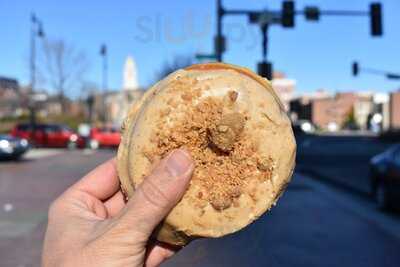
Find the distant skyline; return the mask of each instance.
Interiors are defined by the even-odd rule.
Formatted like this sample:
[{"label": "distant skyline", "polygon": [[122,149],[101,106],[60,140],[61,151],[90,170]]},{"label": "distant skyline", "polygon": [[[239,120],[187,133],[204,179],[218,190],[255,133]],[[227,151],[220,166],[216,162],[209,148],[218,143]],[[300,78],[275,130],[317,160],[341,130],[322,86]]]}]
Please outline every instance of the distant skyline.
[{"label": "distant skyline", "polygon": [[[34,11],[43,22],[47,38],[63,39],[77,49],[85,52],[91,64],[86,80],[101,85],[101,58],[99,54],[100,44],[107,43],[109,55],[109,70],[108,81],[110,89],[118,89],[122,88],[123,68],[127,56],[131,55],[136,61],[140,86],[145,87],[149,86],[155,81],[157,73],[166,61],[172,61],[175,56],[189,56],[198,53],[212,53],[213,37],[215,33],[215,0],[195,1],[169,1],[153,0],[136,3],[132,1],[59,1],[41,0],[35,1],[5,0],[0,2],[2,17],[0,32],[0,75],[18,79],[23,86],[29,83],[29,71],[28,67],[29,49],[30,13]],[[383,5],[384,27],[384,37],[374,39],[370,36],[369,19],[365,17],[322,17],[318,23],[308,22],[302,17],[296,16],[296,28],[286,29],[274,25],[270,30],[269,58],[274,64],[274,69],[285,72],[288,77],[297,80],[297,92],[309,92],[317,89],[324,88],[335,91],[364,90],[394,91],[400,88],[400,81],[390,81],[382,77],[362,73],[356,78],[351,76],[350,67],[352,60],[358,60],[361,65],[400,73],[400,55],[398,46],[400,42],[400,16],[400,1],[394,0],[381,1]],[[246,18],[228,17],[224,19],[224,30],[228,38],[228,48],[224,58],[226,62],[245,66],[255,70],[257,62],[261,59],[261,37],[257,26],[249,25]],[[300,0],[295,2],[297,9],[301,9],[306,5],[317,5],[322,9],[367,10],[371,1]],[[262,9],[267,7],[273,9],[280,9],[281,1],[254,1],[222,0],[226,8]],[[73,94],[79,94],[78,89]]]}]

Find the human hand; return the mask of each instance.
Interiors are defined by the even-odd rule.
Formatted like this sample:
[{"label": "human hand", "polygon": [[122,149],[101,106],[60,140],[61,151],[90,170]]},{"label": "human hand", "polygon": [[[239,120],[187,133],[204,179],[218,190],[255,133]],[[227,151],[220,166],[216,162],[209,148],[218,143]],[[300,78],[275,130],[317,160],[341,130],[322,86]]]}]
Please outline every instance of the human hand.
[{"label": "human hand", "polygon": [[155,241],[149,241],[152,232],[163,219],[182,197],[189,183],[194,167],[191,157],[185,150],[179,149],[172,152],[155,167],[151,175],[145,178],[129,201],[125,203],[120,188],[119,180],[117,176],[115,159],[110,160],[96,168],[64,192],[59,198],[54,201],[49,210],[48,225],[45,237],[42,259],[43,266],[78,266],[82,267],[91,266],[157,266],[175,253],[177,248]]}]

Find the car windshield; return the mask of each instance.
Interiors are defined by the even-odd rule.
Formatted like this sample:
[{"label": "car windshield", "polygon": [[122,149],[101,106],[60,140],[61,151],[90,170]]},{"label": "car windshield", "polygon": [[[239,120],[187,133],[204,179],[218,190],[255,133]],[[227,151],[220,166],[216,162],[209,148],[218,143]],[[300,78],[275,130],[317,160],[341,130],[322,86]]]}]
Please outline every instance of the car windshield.
[{"label": "car windshield", "polygon": [[400,165],[400,145],[398,145],[394,146],[394,147],[390,149],[389,156],[395,163]]},{"label": "car windshield", "polygon": [[400,143],[399,145],[395,145],[389,148],[386,152],[387,154],[391,156],[395,156],[396,154],[400,154]]},{"label": "car windshield", "polygon": [[0,140],[10,140],[10,136],[4,135],[0,135]]},{"label": "car windshield", "polygon": [[20,131],[26,131],[31,129],[31,126],[28,124],[21,124],[17,126],[17,130]]},{"label": "car windshield", "polygon": [[71,128],[65,125],[60,125],[61,130],[63,131],[67,131],[71,132],[73,130]]},{"label": "car windshield", "polygon": [[99,128],[99,132],[105,132],[103,133],[110,132],[110,128],[106,127],[101,127],[103,128]]}]

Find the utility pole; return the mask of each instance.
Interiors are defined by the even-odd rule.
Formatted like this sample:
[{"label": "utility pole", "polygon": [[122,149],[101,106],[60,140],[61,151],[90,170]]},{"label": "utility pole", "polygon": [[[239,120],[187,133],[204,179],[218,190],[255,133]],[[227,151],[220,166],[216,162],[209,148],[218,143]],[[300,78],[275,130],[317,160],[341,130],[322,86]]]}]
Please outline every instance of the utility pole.
[{"label": "utility pole", "polygon": [[214,41],[214,48],[217,62],[218,61],[222,61],[223,59],[223,53],[225,52],[226,48],[226,41],[224,36],[222,32],[222,20],[225,13],[225,9],[224,11],[221,1],[223,0],[217,0],[217,24],[216,35]]},{"label": "utility pole", "polygon": [[106,99],[108,88],[108,67],[107,54],[108,56],[107,48],[106,44],[102,44],[100,48],[100,54],[102,58],[102,90],[103,94],[102,101],[102,116],[105,123],[107,120],[106,103]]},{"label": "utility pole", "polygon": [[370,20],[371,36],[380,36],[383,34],[382,25],[382,9],[380,3],[372,3],[369,8],[369,11],[354,11],[332,10],[321,10],[315,6],[308,6],[303,10],[295,10],[295,1],[283,1],[281,10],[276,11],[267,9],[263,10],[252,10],[230,9],[225,9],[222,4],[221,0],[216,0],[217,6],[217,12],[216,35],[214,39],[214,54],[206,55],[201,54],[196,56],[199,59],[214,59],[218,61],[223,61],[223,54],[226,50],[226,42],[225,37],[223,34],[223,20],[224,16],[247,16],[251,24],[257,24],[260,28],[262,35],[262,60],[258,64],[258,74],[272,80],[273,71],[272,62],[268,62],[267,58],[268,44],[268,30],[271,25],[279,25],[285,28],[291,28],[295,27],[295,15],[304,15],[307,21],[318,21],[321,16],[369,16]]},{"label": "utility pole", "polygon": [[31,14],[30,49],[30,84],[29,93],[28,106],[30,113],[30,122],[32,129],[32,133],[34,134],[36,126],[36,106],[35,97],[36,75],[36,38],[44,38],[44,34],[42,22],[38,19],[34,13]]}]

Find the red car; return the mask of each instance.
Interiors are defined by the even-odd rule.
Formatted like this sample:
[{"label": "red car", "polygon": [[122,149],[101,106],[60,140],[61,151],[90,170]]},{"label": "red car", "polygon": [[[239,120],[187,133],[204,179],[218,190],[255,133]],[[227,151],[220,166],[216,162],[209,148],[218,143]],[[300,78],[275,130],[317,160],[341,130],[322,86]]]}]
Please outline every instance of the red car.
[{"label": "red car", "polygon": [[32,144],[36,146],[47,147],[66,147],[71,148],[75,147],[78,140],[78,135],[73,132],[70,128],[64,125],[56,124],[36,124],[34,128],[31,124],[19,124],[14,127],[11,133],[12,136],[26,139]]},{"label": "red car", "polygon": [[99,147],[106,147],[104,146],[113,147],[117,147],[119,144],[121,140],[121,136],[120,132],[117,128],[111,127],[102,127],[98,128],[96,127],[91,129],[90,134],[90,139],[89,144],[90,148],[96,149]]}]

